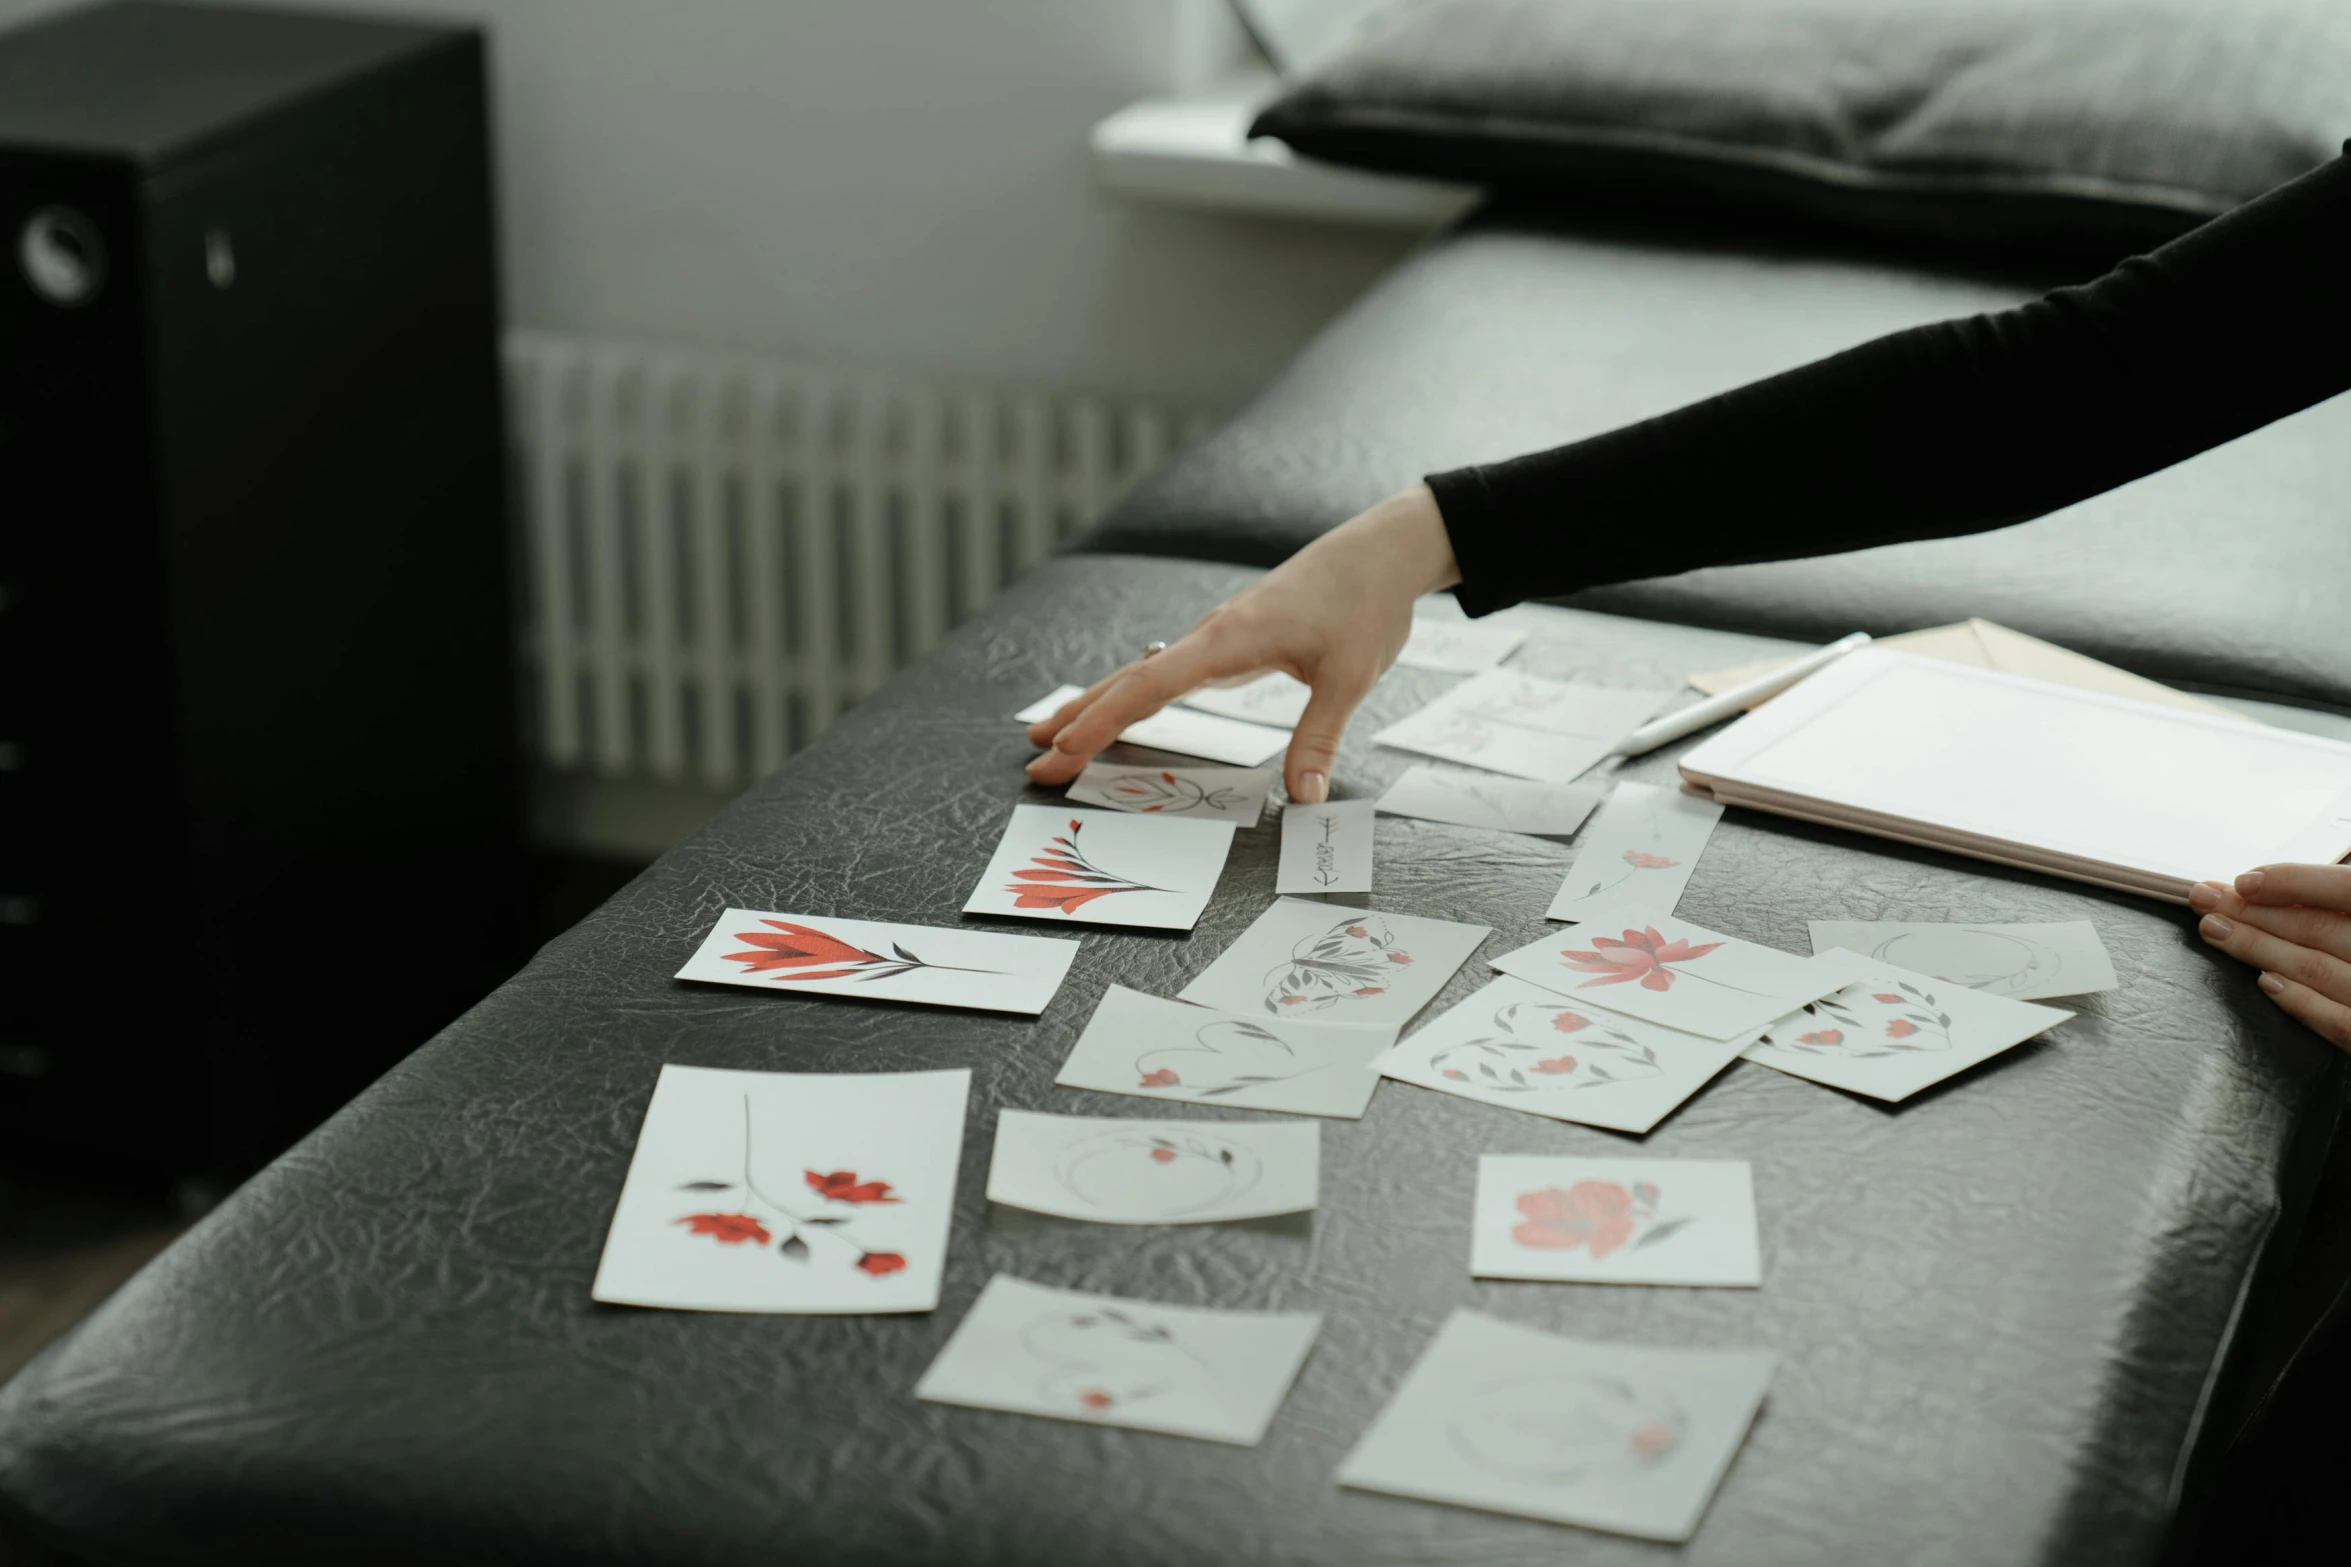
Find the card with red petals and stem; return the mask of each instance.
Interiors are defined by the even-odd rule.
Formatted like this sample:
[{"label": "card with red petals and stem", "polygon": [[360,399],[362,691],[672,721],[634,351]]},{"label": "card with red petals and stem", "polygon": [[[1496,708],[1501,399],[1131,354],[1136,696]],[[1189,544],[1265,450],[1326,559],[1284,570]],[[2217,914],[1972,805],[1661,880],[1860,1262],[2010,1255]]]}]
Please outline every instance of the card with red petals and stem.
[{"label": "card with red petals and stem", "polygon": [[1717,1041],[1590,1005],[1506,974],[1418,1029],[1375,1063],[1379,1072],[1393,1079],[1526,1113],[1644,1135],[1735,1060],[1755,1040],[1752,1034]]},{"label": "card with red petals and stem", "polygon": [[1753,1033],[1851,981],[1850,959],[1844,953],[1800,958],[1776,949],[1728,937],[1637,904],[1598,911],[1574,929],[1552,934],[1492,960],[1493,967],[1579,1001],[1719,1041]]},{"label": "card with red petals and stem", "polygon": [[1080,947],[1067,939],[1020,936],[954,927],[934,927],[729,908],[675,978],[788,993],[807,993],[1030,1014],[1041,1013],[1053,997]]},{"label": "card with red petals and stem", "polygon": [[1144,1430],[1250,1447],[1261,1441],[1312,1347],[1322,1321],[1318,1315],[1183,1307],[1041,1286],[1000,1274],[991,1279],[915,1389],[918,1400]]},{"label": "card with red petals and stem", "polygon": [[987,1187],[989,1201],[1036,1212],[1096,1223],[1151,1225],[1221,1222],[1312,1210],[1319,1198],[1319,1125],[1305,1121],[1219,1121],[1093,1118],[1005,1109],[999,1115]]},{"label": "card with red petals and stem", "polygon": [[1757,1288],[1763,1280],[1750,1165],[1744,1161],[1486,1155],[1480,1157],[1471,1229],[1471,1273],[1477,1277],[1599,1283]]},{"label": "card with red petals and stem", "polygon": [[1657,786],[1628,781],[1619,783],[1578,839],[1576,856],[1546,913],[1553,920],[1582,921],[1595,911],[1632,908],[1658,915],[1671,915],[1725,810],[1720,804]]},{"label": "card with red petals and stem", "polygon": [[1380,1079],[1373,1063],[1395,1042],[1395,1027],[1235,1013],[1164,999],[1114,985],[1107,991],[1055,1080],[1060,1086],[1242,1109],[1360,1119]]},{"label": "card with red petals and stem", "polygon": [[1189,930],[1197,922],[1221,875],[1236,828],[1232,822],[1071,809],[1065,806],[1017,805],[985,871],[964,906],[964,912],[1051,921]]},{"label": "card with red petals and stem", "polygon": [[1276,900],[1233,943],[1179,993],[1179,999],[1222,1011],[1251,1015],[1402,1026],[1433,998],[1491,931],[1489,927],[1285,898]]},{"label": "card with red petals and stem", "polygon": [[1834,948],[1819,960],[1847,962],[1852,982],[1775,1024],[1746,1054],[1751,1060],[1825,1085],[1884,1100],[1898,1101],[1986,1060],[2074,1016],[2073,1012],[1976,990]]},{"label": "card with red petals and stem", "polygon": [[791,1314],[929,1312],[938,1302],[956,1182],[970,1074],[967,1070],[862,1074],[785,1074],[667,1065],[655,1084],[593,1286],[592,1298],[606,1303],[688,1310]]}]

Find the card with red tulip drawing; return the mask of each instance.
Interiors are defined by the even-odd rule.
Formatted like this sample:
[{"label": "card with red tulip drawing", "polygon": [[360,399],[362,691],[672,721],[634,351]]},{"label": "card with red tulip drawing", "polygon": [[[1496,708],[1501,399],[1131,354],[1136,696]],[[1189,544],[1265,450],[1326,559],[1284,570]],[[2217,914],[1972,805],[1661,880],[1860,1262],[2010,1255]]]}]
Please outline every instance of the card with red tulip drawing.
[{"label": "card with red tulip drawing", "polygon": [[1491,931],[1490,927],[1381,912],[1335,909],[1332,904],[1285,898],[1274,901],[1233,943],[1179,993],[1179,999],[1226,1013],[1401,1027],[1432,999]]},{"label": "card with red tulip drawing", "polygon": [[1265,801],[1279,776],[1278,769],[1165,767],[1097,762],[1089,764],[1065,792],[1072,802],[1139,814],[1230,821],[1240,828],[1256,828],[1261,821]]},{"label": "card with red tulip drawing", "polygon": [[1575,858],[1546,913],[1553,920],[1582,921],[1598,910],[1628,908],[1659,916],[1672,914],[1724,810],[1721,805],[1673,790],[1629,781],[1619,783],[1580,836]]},{"label": "card with red tulip drawing", "polygon": [[1869,1097],[1895,1102],[1978,1064],[2074,1016],[2073,1012],[1992,994],[1904,969],[1842,949],[1833,949],[1814,961],[1846,963],[1846,984],[1777,1023],[1745,1053],[1747,1058],[1786,1073]]},{"label": "card with red tulip drawing", "polygon": [[1840,956],[1803,957],[1732,938],[1636,905],[1600,910],[1571,930],[1557,932],[1492,960],[1492,967],[1558,992],[1568,999],[1717,1040],[1751,1036],[1800,1007],[1850,982],[1847,960]]},{"label": "card with red tulip drawing", "polygon": [[1376,804],[1368,798],[1308,805],[1292,802],[1283,808],[1276,891],[1281,894],[1319,897],[1331,894],[1368,893],[1372,886]]},{"label": "card with red tulip drawing", "polygon": [[1337,1477],[1344,1486],[1665,1541],[1690,1540],[1746,1435],[1776,1372],[1775,1356],[1761,1351],[1648,1348],[1567,1338],[1457,1309],[1342,1464]]},{"label": "card with red tulip drawing", "polygon": [[1040,1014],[1055,995],[1080,947],[1072,940],[729,908],[675,978],[785,993],[808,993],[1031,1014]]},{"label": "card with red tulip drawing", "polygon": [[1314,1344],[1322,1320],[1315,1314],[1188,1308],[1040,1286],[999,1274],[990,1280],[914,1390],[918,1400],[1143,1430],[1251,1447],[1261,1440]]},{"label": "card with red tulip drawing", "polygon": [[1475,1277],[1599,1283],[1716,1287],[1759,1287],[1761,1280],[1760,1250],[1750,1167],[1745,1161],[1680,1160],[1487,1155],[1480,1157],[1472,1220],[1471,1271]]},{"label": "card with red tulip drawing", "polygon": [[1235,831],[1233,823],[1038,805],[1017,805],[985,871],[964,906],[964,912],[1054,921],[1190,930],[1205,907],[1222,872]]},{"label": "card with red tulip drawing", "polygon": [[1668,691],[1615,689],[1551,680],[1501,668],[1475,675],[1415,713],[1374,735],[1376,743],[1523,778],[1556,783],[1569,782],[1608,755],[1611,746],[1673,698]]},{"label": "card with red tulip drawing", "polygon": [[757,1313],[840,1314],[919,1312],[936,1308],[948,1238],[970,1075],[968,1070],[862,1074],[787,1074],[668,1066],[660,1069],[591,1292],[600,1302],[672,1309]]},{"label": "card with red tulip drawing", "polygon": [[1722,1042],[1605,1010],[1515,977],[1501,976],[1409,1036],[1375,1063],[1379,1073],[1396,1080],[1527,1113],[1634,1134],[1645,1134],[1740,1056],[1753,1041],[1753,1033]]},{"label": "card with red tulip drawing", "polygon": [[[1126,728],[1117,738],[1125,743],[1247,768],[1259,767],[1284,751],[1291,738],[1289,730],[1188,709],[1173,705]],[[1052,715],[1070,700],[1083,694],[1084,687],[1063,685],[1013,715],[1022,724],[1032,724]]]},{"label": "card with red tulip drawing", "polygon": [[1060,1086],[1253,1110],[1360,1119],[1380,1078],[1373,1064],[1395,1043],[1395,1027],[1223,1012],[1111,986],[1054,1081]]},{"label": "card with red tulip drawing", "polygon": [[1006,1109],[999,1114],[986,1194],[990,1202],[1087,1222],[1136,1225],[1209,1223],[1308,1211],[1317,1205],[1319,1186],[1319,1125],[1302,1121],[1240,1122],[1076,1117]]}]

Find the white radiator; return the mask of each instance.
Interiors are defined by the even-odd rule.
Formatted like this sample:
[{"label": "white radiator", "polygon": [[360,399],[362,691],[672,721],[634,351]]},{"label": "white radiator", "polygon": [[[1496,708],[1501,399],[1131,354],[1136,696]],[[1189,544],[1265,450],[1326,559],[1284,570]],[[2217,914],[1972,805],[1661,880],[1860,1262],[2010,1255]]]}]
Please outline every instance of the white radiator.
[{"label": "white radiator", "polygon": [[777,764],[1064,539],[1090,525],[1133,483],[1207,422],[1203,410],[1036,390],[961,387],[739,356],[518,333],[507,342],[528,604],[524,644],[531,743],[541,769],[631,784],[677,783],[730,793]]}]

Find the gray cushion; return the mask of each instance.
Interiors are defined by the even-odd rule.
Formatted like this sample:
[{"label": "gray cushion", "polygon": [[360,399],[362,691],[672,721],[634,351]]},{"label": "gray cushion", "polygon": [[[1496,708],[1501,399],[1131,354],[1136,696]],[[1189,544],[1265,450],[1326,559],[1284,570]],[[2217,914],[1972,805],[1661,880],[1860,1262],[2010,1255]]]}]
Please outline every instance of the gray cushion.
[{"label": "gray cushion", "polygon": [[1586,197],[1763,209],[1888,231],[2012,247],[2121,252],[2163,239],[2328,160],[2351,127],[2351,8],[2336,0],[1622,0],[1417,0],[1396,7],[1266,110],[1254,127],[1313,157],[1486,184],[1566,187]]}]

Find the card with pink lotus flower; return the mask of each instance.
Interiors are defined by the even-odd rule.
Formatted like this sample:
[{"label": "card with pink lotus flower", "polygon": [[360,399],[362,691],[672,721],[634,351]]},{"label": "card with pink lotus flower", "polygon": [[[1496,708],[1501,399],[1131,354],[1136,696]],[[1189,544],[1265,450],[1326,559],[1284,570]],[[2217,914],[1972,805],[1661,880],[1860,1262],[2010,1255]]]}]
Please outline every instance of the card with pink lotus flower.
[{"label": "card with pink lotus flower", "polygon": [[849,919],[832,916],[727,908],[675,979],[794,994],[811,994],[1031,1014],[1041,1014],[1056,992],[1080,947],[1075,941],[942,927]]},{"label": "card with pink lotus flower", "polygon": [[2073,1012],[1970,989],[1839,948],[1822,956],[1847,962],[1859,977],[1775,1024],[1745,1055],[1760,1064],[1842,1090],[1896,1102],[2005,1051],[2073,1017]]},{"label": "card with pink lotus flower", "polygon": [[1497,978],[1417,1031],[1373,1063],[1382,1076],[1529,1114],[1644,1135],[1740,1056],[1755,1035],[1717,1041],[1596,1007],[1507,974]]},{"label": "card with pink lotus flower", "polygon": [[1752,1035],[1811,1001],[1852,981],[1851,955],[1840,952],[1806,958],[1734,938],[1635,905],[1597,911],[1575,929],[1550,935],[1492,960],[1492,967],[1582,1002],[1718,1041]]},{"label": "card with pink lotus flower", "polygon": [[1760,1251],[1750,1166],[1744,1161],[1486,1155],[1480,1158],[1472,1220],[1471,1272],[1476,1277],[1625,1284],[1752,1288],[1761,1285]]}]

